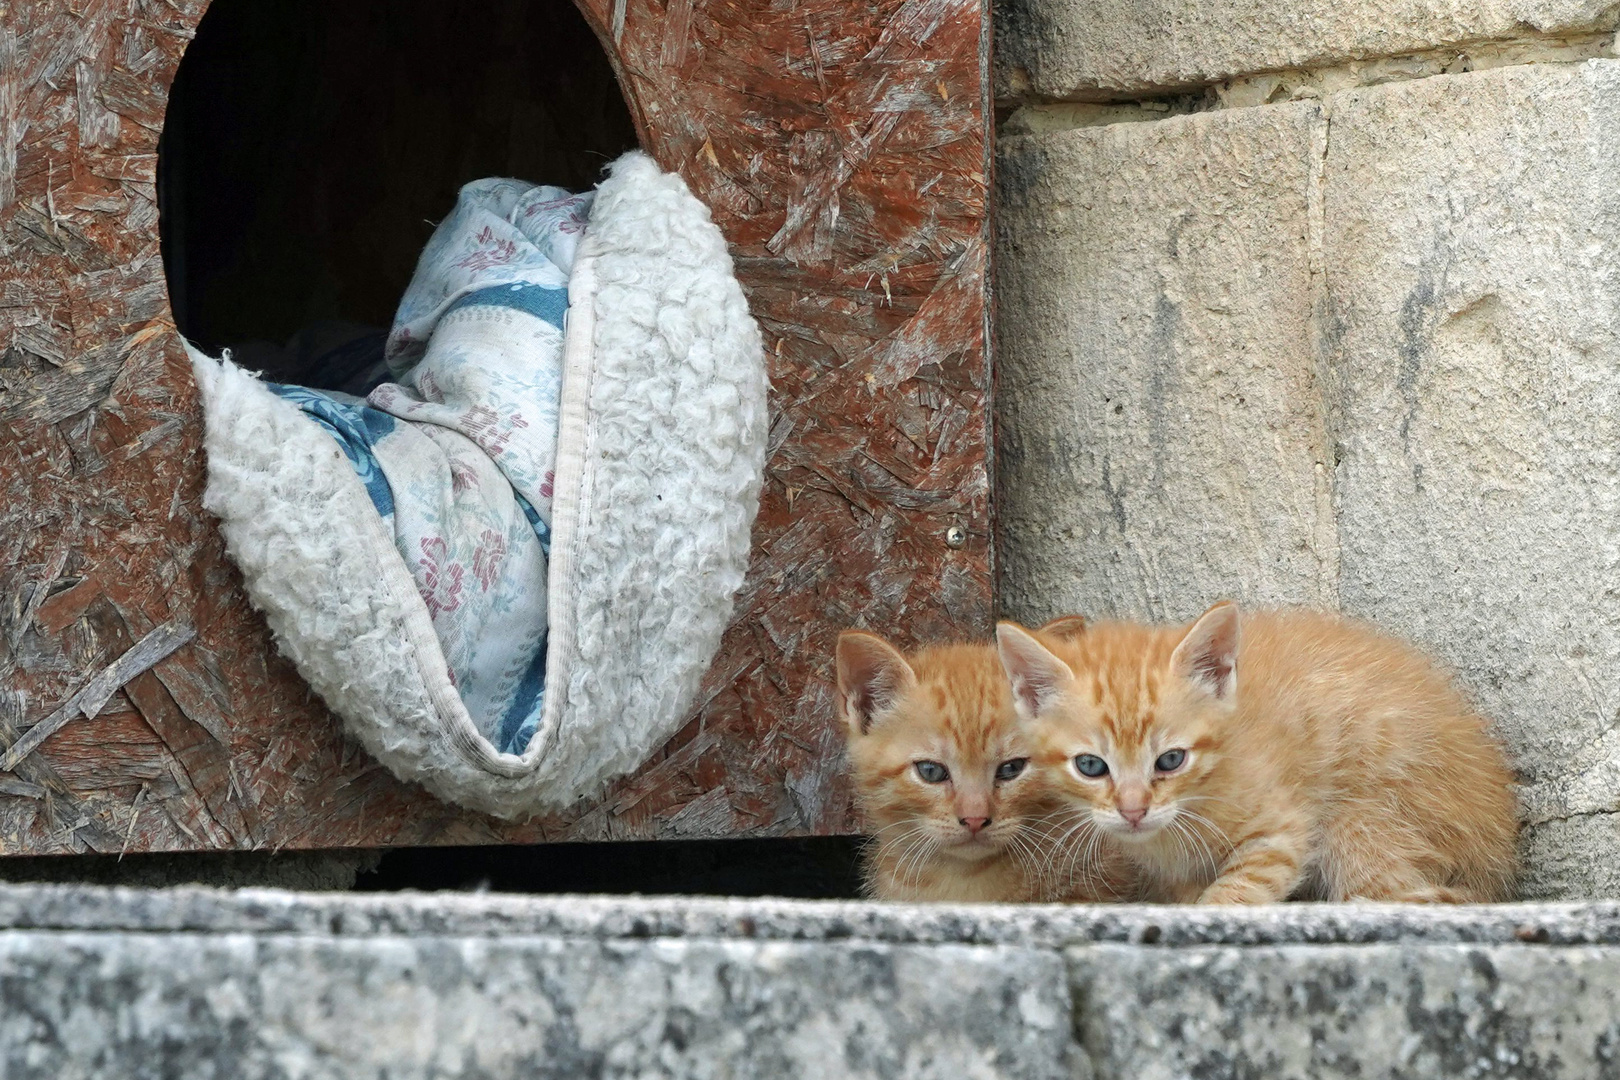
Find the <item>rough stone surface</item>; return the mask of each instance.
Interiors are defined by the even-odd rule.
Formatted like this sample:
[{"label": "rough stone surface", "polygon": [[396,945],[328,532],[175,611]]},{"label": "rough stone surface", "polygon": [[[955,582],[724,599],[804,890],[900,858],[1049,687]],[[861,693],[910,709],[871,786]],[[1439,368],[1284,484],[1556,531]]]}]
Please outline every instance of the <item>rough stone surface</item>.
[{"label": "rough stone surface", "polygon": [[1184,1077],[1361,1078],[1474,1077],[1584,1078],[1612,1076],[1620,1043],[1620,984],[1614,948],[1573,948],[1379,945],[1164,949],[1098,945],[1069,952],[1083,1044],[1098,1080],[1171,1080]]},{"label": "rough stone surface", "polygon": [[1521,837],[1522,861],[1535,870],[1521,882],[1521,894],[1525,900],[1553,900],[1571,897],[1620,897],[1620,861],[1606,854],[1620,848],[1620,813],[1593,813],[1546,821],[1526,830]]},{"label": "rough stone surface", "polygon": [[278,1077],[729,1077],[1013,1077],[1054,1080],[1064,1075],[1070,1011],[1061,955],[1006,947],[671,940],[570,940],[557,938],[315,937],[180,934],[150,935],[32,931],[0,934],[0,1073],[13,1078],[172,1076],[242,1080]]},{"label": "rough stone surface", "polygon": [[1450,664],[1503,736],[1522,779],[1526,896],[1620,895],[1620,674],[1620,339],[1620,61],[1595,60],[1443,76],[1333,94],[1324,99],[1008,140],[1003,149],[999,288],[1002,598],[1007,615],[1032,621],[1060,611],[1185,618],[1222,596],[1339,607],[1419,642]]},{"label": "rough stone surface", "polygon": [[1333,536],[1325,472],[1326,435],[1312,352],[1300,348],[1310,334],[1312,279],[1307,241],[1318,105],[1294,104],[1006,139],[1000,157],[998,446],[1001,604],[1014,617],[1038,618],[1050,610],[1182,618],[1223,594],[1249,601],[1332,603]]},{"label": "rough stone surface", "polygon": [[1447,48],[1464,53],[1478,41],[1548,38],[1614,30],[1619,9],[1609,0],[1322,0],[1236,0],[1215,4],[1189,0],[1131,0],[1122,4],[1092,0],[1001,0],[996,9],[997,96],[1094,97],[1196,87],[1234,76]]},{"label": "rough stone surface", "polygon": [[1607,1076],[1620,1035],[1620,903],[1468,907],[1303,904],[1256,908],[893,905],[855,902],[406,894],[378,895],[0,885],[0,1074],[9,1077],[508,1077],[635,1077],[812,1076],[981,1078]]},{"label": "rough stone surface", "polygon": [[[1521,775],[1529,823],[1620,808],[1620,339],[1620,61],[1592,61],[1581,65],[1508,69],[1345,93],[1332,99],[1332,132],[1325,173],[1325,246],[1332,314],[1321,328],[1334,375],[1331,407],[1339,437],[1336,481],[1343,607],[1425,643],[1452,663],[1506,738]],[[1611,829],[1589,831],[1588,860],[1620,864],[1620,848]]]},{"label": "rough stone surface", "polygon": [[488,937],[614,940],[684,939],[807,942],[870,942],[914,945],[965,944],[1053,950],[1085,943],[1135,943],[1161,946],[1414,943],[1620,945],[1620,903],[1610,901],[1467,906],[1376,904],[1288,904],[1258,907],[1129,905],[961,905],[737,898],[546,896],[450,893],[316,894],[256,889],[229,891],[189,887],[160,890],[39,885],[0,887],[0,932],[37,931],[351,937]]}]

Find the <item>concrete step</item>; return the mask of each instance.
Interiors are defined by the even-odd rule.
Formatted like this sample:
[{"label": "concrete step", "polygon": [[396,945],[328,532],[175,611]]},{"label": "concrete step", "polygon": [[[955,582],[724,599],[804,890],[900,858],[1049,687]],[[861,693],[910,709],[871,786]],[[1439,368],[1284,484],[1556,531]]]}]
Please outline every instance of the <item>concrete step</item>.
[{"label": "concrete step", "polygon": [[0,886],[0,1077],[350,1078],[355,1077],[1121,1077],[1607,1077],[1620,1075],[1620,907],[1611,902],[1454,908],[1312,905],[1253,908],[914,906],[846,902],[420,894],[357,895],[193,889],[143,890],[58,886]]}]

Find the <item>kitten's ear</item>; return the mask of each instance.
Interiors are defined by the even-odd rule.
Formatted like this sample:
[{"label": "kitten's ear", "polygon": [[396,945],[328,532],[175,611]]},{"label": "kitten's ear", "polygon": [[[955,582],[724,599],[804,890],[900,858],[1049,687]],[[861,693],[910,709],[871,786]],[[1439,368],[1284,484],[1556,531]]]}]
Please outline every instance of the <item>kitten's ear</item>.
[{"label": "kitten's ear", "polygon": [[1021,718],[1029,720],[1039,715],[1074,678],[1072,670],[1029,632],[1011,622],[1002,622],[997,625],[997,643],[1001,663],[1011,685],[1016,710]]},{"label": "kitten's ear", "polygon": [[839,701],[852,734],[866,734],[876,714],[893,703],[904,691],[916,685],[915,673],[902,654],[882,638],[866,632],[851,630],[840,634],[836,648],[836,664]]},{"label": "kitten's ear", "polygon": [[1038,628],[1038,633],[1065,640],[1071,640],[1082,635],[1088,625],[1086,617],[1081,615],[1066,615],[1051,620]]},{"label": "kitten's ear", "polygon": [[1172,672],[1186,679],[1203,692],[1218,700],[1229,700],[1236,691],[1236,663],[1240,637],[1239,609],[1235,602],[1225,601],[1212,607],[1193,624],[1173,653],[1170,662]]}]

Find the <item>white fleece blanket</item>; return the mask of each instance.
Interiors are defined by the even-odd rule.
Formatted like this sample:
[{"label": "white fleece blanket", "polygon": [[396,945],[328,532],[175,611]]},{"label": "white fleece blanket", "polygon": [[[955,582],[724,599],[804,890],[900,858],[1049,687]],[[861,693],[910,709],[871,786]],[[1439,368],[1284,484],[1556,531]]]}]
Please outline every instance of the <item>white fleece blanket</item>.
[{"label": "white fleece blanket", "polygon": [[[394,510],[390,521],[341,431],[235,365],[192,354],[205,412],[209,480],[204,502],[220,519],[229,550],[283,650],[363,745],[395,772],[450,800],[509,817],[565,806],[638,765],[682,724],[723,631],[746,565],[766,446],[764,351],[719,233],[681,180],[634,152],[616,163],[596,194],[581,199],[504,182],[471,187],[430,244],[388,342],[394,381],[372,391],[364,404],[324,394],[312,411],[340,405],[387,417],[394,429],[369,441]],[[499,546],[513,571],[511,592],[496,584],[475,594],[509,601],[466,604],[481,583],[479,553]],[[535,405],[535,386],[555,388],[551,406]],[[416,522],[402,525],[400,507],[410,501]],[[583,237],[569,228],[589,213]]]}]

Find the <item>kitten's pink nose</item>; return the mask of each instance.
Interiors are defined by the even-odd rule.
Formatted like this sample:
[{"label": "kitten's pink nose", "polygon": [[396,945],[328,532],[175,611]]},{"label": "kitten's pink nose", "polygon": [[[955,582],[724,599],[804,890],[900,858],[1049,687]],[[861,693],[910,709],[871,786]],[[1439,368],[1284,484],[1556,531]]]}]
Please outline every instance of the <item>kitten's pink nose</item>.
[{"label": "kitten's pink nose", "polygon": [[1144,786],[1132,783],[1122,785],[1116,793],[1116,804],[1119,814],[1134,828],[1141,824],[1147,813],[1151,803],[1150,793]]},{"label": "kitten's pink nose", "polygon": [[965,817],[959,819],[960,824],[967,828],[970,834],[976,835],[988,825],[991,819],[987,817]]}]

